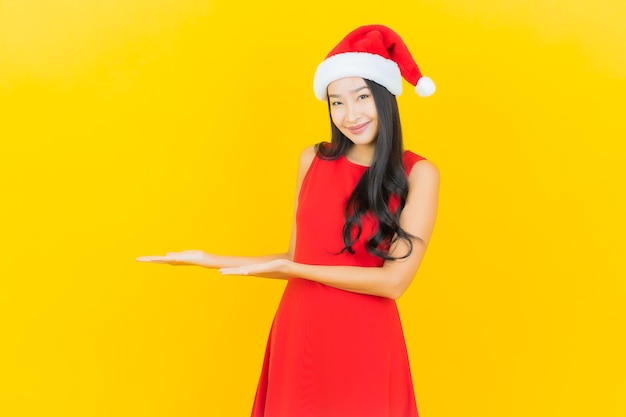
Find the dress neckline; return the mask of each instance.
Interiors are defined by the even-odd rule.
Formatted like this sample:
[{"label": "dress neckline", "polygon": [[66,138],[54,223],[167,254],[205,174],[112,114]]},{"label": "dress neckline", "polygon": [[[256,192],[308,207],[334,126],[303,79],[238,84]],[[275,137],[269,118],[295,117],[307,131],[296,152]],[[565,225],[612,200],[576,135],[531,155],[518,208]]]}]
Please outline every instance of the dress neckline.
[{"label": "dress neckline", "polygon": [[344,153],[341,157],[347,164],[363,169],[368,169],[369,167],[369,166],[356,163],[349,160],[345,154]]}]

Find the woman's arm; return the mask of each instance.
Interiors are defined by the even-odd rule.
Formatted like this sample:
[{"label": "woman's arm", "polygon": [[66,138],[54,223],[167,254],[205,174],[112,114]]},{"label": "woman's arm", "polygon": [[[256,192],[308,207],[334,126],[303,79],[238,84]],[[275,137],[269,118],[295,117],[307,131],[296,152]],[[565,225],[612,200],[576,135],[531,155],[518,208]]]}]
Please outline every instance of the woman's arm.
[{"label": "woman's arm", "polygon": [[[259,256],[227,256],[210,254],[200,250],[187,250],[179,252],[170,252],[163,256],[159,255],[155,256],[141,256],[136,259],[140,262],[157,263],[178,266],[184,265],[191,266],[199,266],[207,268],[234,268],[243,267],[251,265],[264,264],[274,261],[292,261],[295,246],[296,226],[294,213],[294,218],[291,239],[287,253],[274,254]],[[314,145],[303,151],[300,157],[298,172],[296,191],[296,205],[295,210],[297,210],[297,202],[302,182],[315,155]]]},{"label": "woman's arm", "polygon": [[[250,275],[273,278],[299,277],[349,291],[397,299],[405,292],[417,271],[421,262],[434,227],[438,203],[439,173],[435,165],[425,159],[415,164],[409,176],[409,194],[400,218],[401,227],[411,235],[419,237],[421,241],[413,238],[413,249],[411,255],[405,259],[386,261],[382,267],[334,266],[323,266],[294,263],[291,258],[273,260],[269,262],[235,268],[222,268],[221,273],[228,274]],[[407,252],[409,244],[399,239],[391,249],[390,255],[401,256]]]},{"label": "woman's arm", "polygon": [[255,264],[261,264],[277,260],[290,260],[288,253],[275,254],[259,256],[229,256],[210,254],[200,250],[186,250],[178,252],[170,252],[165,255],[145,256],[139,256],[136,260],[140,262],[166,264],[176,266],[199,266],[207,268],[233,268],[242,267]]}]

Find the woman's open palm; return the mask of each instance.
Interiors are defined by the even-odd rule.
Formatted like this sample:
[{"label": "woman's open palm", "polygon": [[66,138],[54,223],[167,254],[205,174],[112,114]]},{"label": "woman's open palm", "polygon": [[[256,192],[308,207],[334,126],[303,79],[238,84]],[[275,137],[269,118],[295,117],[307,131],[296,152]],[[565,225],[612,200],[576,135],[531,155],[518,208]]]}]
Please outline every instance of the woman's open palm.
[{"label": "woman's open palm", "polygon": [[141,256],[136,259],[137,261],[151,263],[166,264],[176,266],[187,266],[191,265],[198,266],[206,266],[206,253],[200,250],[187,250],[179,252],[169,252],[165,255],[147,256]]}]

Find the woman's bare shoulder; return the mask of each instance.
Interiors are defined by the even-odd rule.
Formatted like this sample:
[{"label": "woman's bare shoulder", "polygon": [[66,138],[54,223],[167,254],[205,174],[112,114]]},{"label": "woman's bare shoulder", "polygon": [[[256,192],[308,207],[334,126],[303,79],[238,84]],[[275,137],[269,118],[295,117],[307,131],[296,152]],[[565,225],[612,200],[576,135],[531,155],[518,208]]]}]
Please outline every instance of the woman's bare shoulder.
[{"label": "woman's bare shoulder", "polygon": [[435,163],[427,159],[422,159],[414,163],[414,169],[416,169],[424,175],[439,176],[439,169]]},{"label": "woman's bare shoulder", "polygon": [[440,181],[440,173],[436,164],[429,160],[423,159],[416,162],[413,166],[408,178],[409,184],[409,189],[413,189],[417,187],[421,188],[423,187],[438,188]]},{"label": "woman's bare shoulder", "polygon": [[307,147],[301,152],[299,162],[300,169],[307,170],[311,164],[317,152],[317,145],[312,145]]}]

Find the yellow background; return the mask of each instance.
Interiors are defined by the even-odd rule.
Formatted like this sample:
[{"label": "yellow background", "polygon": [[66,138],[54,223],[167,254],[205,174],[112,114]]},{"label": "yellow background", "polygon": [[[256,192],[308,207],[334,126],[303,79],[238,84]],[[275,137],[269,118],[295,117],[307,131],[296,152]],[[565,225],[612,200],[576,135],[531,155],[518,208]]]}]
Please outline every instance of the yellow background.
[{"label": "yellow background", "polygon": [[297,156],[305,146],[329,138],[326,106],[313,98],[312,77],[316,66],[348,30],[365,23],[385,23],[401,33],[423,70],[439,85],[435,96],[420,100],[407,83],[400,101],[407,147],[436,162],[442,173],[441,207],[434,239],[419,274],[400,304],[422,417],[626,416],[624,219],[626,56],[626,3],[621,0],[464,0],[393,2],[170,0],[0,0],[0,173],[1,189],[0,336],[0,416],[248,416],[268,332],[284,283],[247,277],[222,277],[215,271],[135,263],[135,256],[195,248],[226,254],[257,254],[284,251],[289,237]]}]

